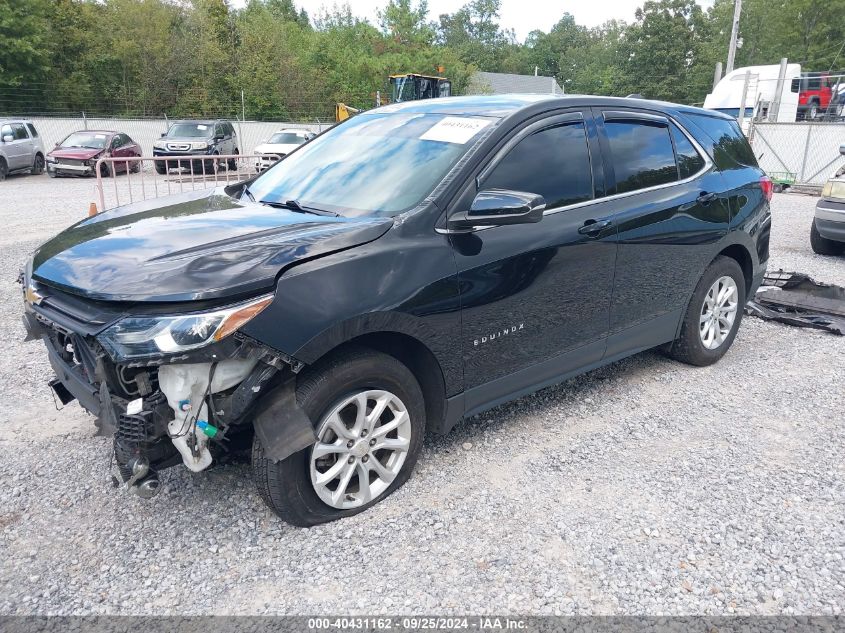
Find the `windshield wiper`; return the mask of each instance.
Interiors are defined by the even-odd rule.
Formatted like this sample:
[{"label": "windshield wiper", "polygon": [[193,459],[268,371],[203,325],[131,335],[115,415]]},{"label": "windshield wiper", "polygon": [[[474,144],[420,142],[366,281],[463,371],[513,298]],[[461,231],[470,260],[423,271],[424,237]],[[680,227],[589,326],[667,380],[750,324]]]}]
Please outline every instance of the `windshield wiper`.
[{"label": "windshield wiper", "polygon": [[260,203],[269,206],[276,208],[282,208],[302,213],[308,213],[316,215],[334,217],[339,217],[339,214],[329,211],[312,207],[304,206],[295,199],[291,199],[283,202],[267,200],[261,200]]}]

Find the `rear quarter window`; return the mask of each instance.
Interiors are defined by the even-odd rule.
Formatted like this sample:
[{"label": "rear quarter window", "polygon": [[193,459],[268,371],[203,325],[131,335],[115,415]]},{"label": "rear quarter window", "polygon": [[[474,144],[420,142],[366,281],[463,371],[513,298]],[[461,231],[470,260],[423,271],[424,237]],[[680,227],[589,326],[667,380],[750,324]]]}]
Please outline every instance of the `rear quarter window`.
[{"label": "rear quarter window", "polygon": [[745,166],[758,167],[758,163],[751,147],[736,121],[703,115],[693,114],[687,114],[688,118],[709,137],[709,142],[705,143],[706,146],[714,146],[714,158],[719,167],[726,167],[717,154],[722,153],[735,163]]}]

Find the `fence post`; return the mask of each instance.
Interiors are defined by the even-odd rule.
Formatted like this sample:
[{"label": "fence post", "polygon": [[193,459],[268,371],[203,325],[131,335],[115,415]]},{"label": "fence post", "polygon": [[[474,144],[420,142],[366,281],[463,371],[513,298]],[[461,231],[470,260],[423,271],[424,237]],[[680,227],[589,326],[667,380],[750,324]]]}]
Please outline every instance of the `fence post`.
[{"label": "fence post", "polygon": [[801,170],[800,175],[798,178],[798,183],[803,183],[805,175],[807,160],[812,132],[815,126],[814,124],[810,123],[808,126],[807,133],[801,166]]},{"label": "fence post", "polygon": [[750,80],[750,71],[746,71],[744,78],[744,81],[740,106],[739,114],[738,119],[738,123],[741,130],[744,122],[745,114],[746,103],[748,91]]},{"label": "fence post", "polygon": [[82,116],[84,129],[87,130],[87,119],[84,111],[82,111]]}]

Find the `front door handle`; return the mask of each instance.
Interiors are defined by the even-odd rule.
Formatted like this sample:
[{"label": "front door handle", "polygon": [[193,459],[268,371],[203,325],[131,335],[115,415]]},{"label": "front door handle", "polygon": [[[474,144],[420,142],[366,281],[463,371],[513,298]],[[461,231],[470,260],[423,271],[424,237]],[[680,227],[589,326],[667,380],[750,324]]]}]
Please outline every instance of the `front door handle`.
[{"label": "front door handle", "polygon": [[706,204],[716,199],[718,195],[715,193],[701,192],[698,197],[697,201],[702,204]]},{"label": "front door handle", "polygon": [[578,229],[578,233],[590,237],[596,237],[604,230],[612,225],[612,221],[607,219],[603,220],[595,220],[592,219],[585,221],[584,225]]}]

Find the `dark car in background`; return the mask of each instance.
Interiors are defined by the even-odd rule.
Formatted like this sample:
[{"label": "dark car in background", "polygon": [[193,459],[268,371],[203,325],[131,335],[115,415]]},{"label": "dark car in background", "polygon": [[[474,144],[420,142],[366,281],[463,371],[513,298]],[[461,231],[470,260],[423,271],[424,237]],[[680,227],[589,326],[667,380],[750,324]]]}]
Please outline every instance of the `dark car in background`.
[{"label": "dark car in background", "polygon": [[[130,159],[142,156],[141,148],[126,133],[108,130],[83,130],[74,132],[58,143],[46,156],[46,169],[50,177],[73,175],[74,176],[89,176],[96,175],[96,166],[99,158],[123,158]],[[116,173],[137,172],[140,168],[140,161],[102,163],[100,169],[101,176],[109,176]]]},{"label": "dark car in background", "polygon": [[226,164],[213,157],[220,155],[236,155],[240,153],[237,134],[231,122],[223,120],[207,120],[203,121],[181,121],[170,126],[167,132],[162,134],[161,140],[155,142],[153,148],[153,156],[163,159],[154,161],[156,172],[164,175],[169,169],[178,168],[190,169],[194,173],[214,173],[224,165],[231,169],[237,169],[236,159],[229,159]]},{"label": "dark car in background", "polygon": [[677,360],[702,367],[716,362],[730,349],[739,328],[745,303],[761,282],[769,256],[771,184],[734,119],[698,108],[634,99],[583,96],[503,95],[449,98],[394,104],[358,114],[310,141],[251,181],[132,204],[85,219],[37,249],[23,275],[27,336],[44,340],[56,377],[52,388],[64,403],[75,398],[96,417],[100,433],[112,436],[119,477],[142,498],[159,490],[158,471],[180,462],[201,472],[230,453],[252,446],[253,479],[264,501],[283,519],[304,527],[355,514],[383,499],[409,479],[427,431],[446,433],[462,418],[655,346]]}]

